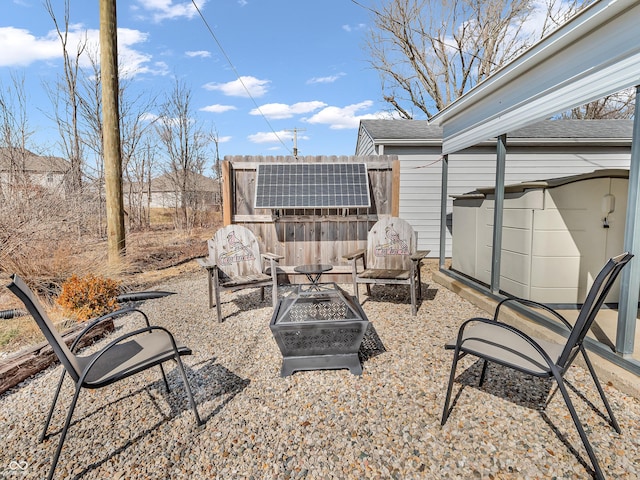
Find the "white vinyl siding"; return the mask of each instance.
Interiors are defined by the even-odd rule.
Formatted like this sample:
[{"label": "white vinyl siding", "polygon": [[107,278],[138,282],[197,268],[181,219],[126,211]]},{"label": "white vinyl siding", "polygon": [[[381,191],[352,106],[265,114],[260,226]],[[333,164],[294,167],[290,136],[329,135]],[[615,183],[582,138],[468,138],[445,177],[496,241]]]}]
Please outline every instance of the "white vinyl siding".
[{"label": "white vinyl siding", "polygon": [[[408,221],[418,234],[418,249],[431,249],[430,258],[439,256],[440,234],[441,156],[439,147],[400,147],[386,145],[385,154],[398,155],[400,162],[400,217]],[[613,168],[629,168],[630,156],[630,147],[593,147],[577,145],[573,147],[551,146],[547,148],[510,146],[507,151],[505,183],[508,184],[587,173],[595,170]],[[453,207],[451,195],[460,195],[484,187],[494,188],[496,154],[492,147],[476,147],[449,156],[447,213],[452,215]],[[451,233],[447,231],[445,256],[451,257]]]}]

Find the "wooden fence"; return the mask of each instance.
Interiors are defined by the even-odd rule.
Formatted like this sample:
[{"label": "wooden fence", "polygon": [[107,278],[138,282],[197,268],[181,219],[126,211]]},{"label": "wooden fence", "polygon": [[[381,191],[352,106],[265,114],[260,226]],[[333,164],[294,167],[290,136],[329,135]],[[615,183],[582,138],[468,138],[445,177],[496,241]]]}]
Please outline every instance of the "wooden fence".
[{"label": "wooden fence", "polygon": [[[366,247],[367,232],[379,218],[398,215],[399,205],[399,162],[396,155],[377,156],[316,156],[298,157],[226,156],[222,166],[223,192],[223,211],[225,224],[240,224],[252,230],[260,243],[261,250],[283,255],[280,264],[284,271],[291,274],[295,265],[325,263],[333,265],[332,275],[323,276],[323,281],[348,281],[346,274],[350,273],[350,268],[342,256],[360,248]],[[255,186],[257,165],[261,163],[290,163],[294,162],[317,163],[366,163],[368,172],[371,208],[309,209],[254,209]]]}]

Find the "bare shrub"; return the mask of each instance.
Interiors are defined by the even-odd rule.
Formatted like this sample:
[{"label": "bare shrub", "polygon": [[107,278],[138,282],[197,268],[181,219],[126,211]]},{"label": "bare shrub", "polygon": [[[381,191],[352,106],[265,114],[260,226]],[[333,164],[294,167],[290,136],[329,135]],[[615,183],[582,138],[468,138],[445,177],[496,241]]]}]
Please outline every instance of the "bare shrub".
[{"label": "bare shrub", "polygon": [[29,280],[32,286],[42,293],[56,291],[61,283],[74,274],[82,276],[91,273],[104,276],[112,276],[120,274],[127,266],[125,262],[117,266],[108,266],[105,248],[91,248],[99,242],[88,226],[87,218],[91,215],[86,210],[86,202],[76,199],[66,197],[59,192],[50,192],[41,188],[32,187],[0,202],[0,273],[7,274],[15,273]]}]

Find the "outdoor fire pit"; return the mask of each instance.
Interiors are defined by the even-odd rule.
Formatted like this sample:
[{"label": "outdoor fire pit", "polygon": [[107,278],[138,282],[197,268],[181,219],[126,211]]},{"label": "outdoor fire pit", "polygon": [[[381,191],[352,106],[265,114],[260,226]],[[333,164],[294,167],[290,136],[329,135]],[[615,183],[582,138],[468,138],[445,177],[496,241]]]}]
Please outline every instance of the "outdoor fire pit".
[{"label": "outdoor fire pit", "polygon": [[348,368],[352,374],[361,375],[362,369],[358,355],[362,340],[369,322],[363,310],[355,299],[334,283],[319,284],[316,289],[307,289],[303,286],[298,286],[292,294],[280,300],[276,306],[270,325],[271,330],[283,356],[281,376],[285,377],[298,370],[308,370]]}]

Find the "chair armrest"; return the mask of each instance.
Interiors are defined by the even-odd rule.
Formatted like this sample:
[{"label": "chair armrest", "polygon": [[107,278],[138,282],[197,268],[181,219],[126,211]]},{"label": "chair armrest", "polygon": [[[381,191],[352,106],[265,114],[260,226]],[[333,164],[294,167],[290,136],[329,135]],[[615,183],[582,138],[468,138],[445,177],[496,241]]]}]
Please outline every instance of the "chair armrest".
[{"label": "chair armrest", "polygon": [[146,314],[140,310],[134,307],[125,307],[96,318],[90,321],[85,327],[78,335],[70,347],[70,349],[73,353],[75,347],[76,347],[84,335],[85,335],[92,329],[102,322],[119,316],[128,314],[133,312],[137,312],[141,314],[145,319],[147,326],[149,326],[149,322],[148,318]]},{"label": "chair armrest", "polygon": [[425,258],[431,251],[432,250],[418,250],[410,256],[411,260],[414,261],[419,261]]},{"label": "chair armrest", "polygon": [[262,268],[264,273],[269,275],[272,277],[274,284],[277,283],[278,268],[277,267],[278,261],[284,257],[284,256],[268,252],[260,253],[263,263]]},{"label": "chair armrest", "polygon": [[356,259],[360,257],[363,257],[366,252],[366,248],[362,248],[362,249],[357,250],[346,255],[344,255],[341,257],[347,260],[352,260]]},{"label": "chair armrest", "polygon": [[285,256],[276,254],[269,252],[264,252],[266,253],[261,253],[261,255],[264,259],[273,260],[277,261],[284,258],[284,257]]},{"label": "chair armrest", "polygon": [[517,297],[510,297],[500,301],[496,307],[493,319],[495,321],[499,321],[498,318],[500,308],[505,304],[509,302],[516,302],[526,306],[540,308],[550,313],[562,322],[566,327],[570,329],[572,328],[571,324],[567,321],[565,317],[555,310],[543,303],[535,301]]},{"label": "chair armrest", "polygon": [[215,261],[214,261],[209,257],[200,257],[202,258],[197,258],[196,260],[201,266],[210,270],[216,267],[217,267],[217,265]]}]

